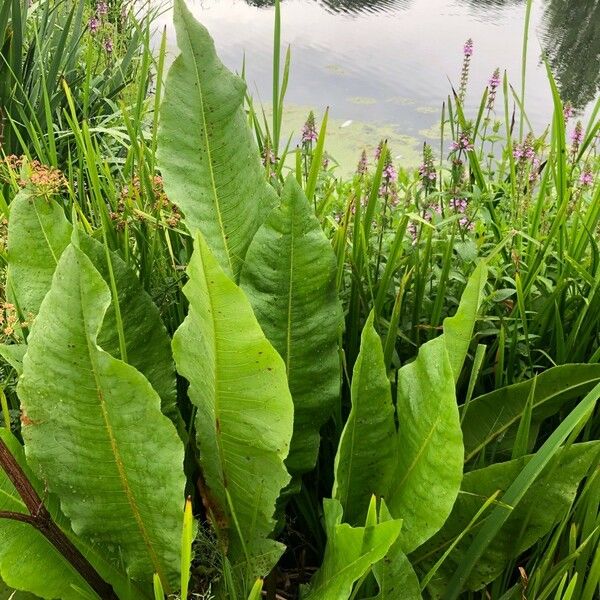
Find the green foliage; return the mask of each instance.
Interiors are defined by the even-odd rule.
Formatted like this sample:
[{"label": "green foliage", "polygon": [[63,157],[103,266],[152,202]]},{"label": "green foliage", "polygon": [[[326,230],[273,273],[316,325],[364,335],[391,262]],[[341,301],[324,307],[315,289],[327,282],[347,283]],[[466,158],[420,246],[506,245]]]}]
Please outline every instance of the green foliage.
[{"label": "green foliage", "polygon": [[50,287],[53,275],[61,255],[70,242],[72,227],[66,218],[62,209],[57,203],[37,194],[32,190],[24,189],[12,201],[10,207],[11,217],[9,222],[8,241],[8,258],[7,291],[10,299],[14,300],[22,315],[37,315],[42,301]]},{"label": "green foliage", "polygon": [[328,540],[324,558],[320,569],[311,581],[310,586],[301,593],[302,600],[335,600],[339,598],[350,598],[353,584],[367,573],[372,565],[382,559],[398,537],[402,524],[402,520],[387,520],[379,523],[374,498],[370,504],[365,527],[354,527],[342,522],[342,508],[337,500],[325,500],[324,507],[325,526]]},{"label": "green foliage", "polygon": [[281,201],[256,234],[248,251],[241,276],[241,286],[247,294],[263,331],[285,362],[288,381],[294,404],[294,434],[286,464],[291,474],[296,475],[312,470],[316,463],[320,439],[319,430],[331,415],[339,400],[341,378],[338,345],[342,316],[335,283],[335,255],[301,188],[290,174],[282,192]]},{"label": "green foliage", "polygon": [[[365,154],[356,177],[340,179],[326,150],[329,113],[306,121],[312,135],[292,151],[282,140],[290,51],[281,70],[281,8],[276,1],[272,121],[254,105],[243,81],[223,67],[207,32],[191,15],[183,0],[175,2],[175,22],[180,52],[164,82],[165,36],[155,57],[150,52],[150,19],[121,18],[119,2],[111,2],[95,38],[82,26],[99,8],[46,0],[31,5],[11,0],[0,7],[0,101],[4,130],[3,149],[27,155],[0,159],[0,261],[8,279],[0,293],[0,543],[0,578],[25,597],[132,600],[169,597],[240,600],[295,594],[310,600],[483,599],[593,600],[600,582],[598,440],[600,310],[598,104],[578,142],[568,143],[568,115],[549,72],[555,112],[551,129],[539,138],[528,132],[522,91],[486,89],[474,121],[459,98],[449,98],[441,114],[442,153],[451,137],[468,145],[450,150],[447,161],[426,144],[421,171],[395,170],[392,151],[384,142],[372,169]],[[511,130],[510,104],[516,98],[519,135]],[[494,102],[504,91],[504,125],[497,117]],[[116,44],[110,61],[101,45],[110,33]],[[156,94],[147,96],[149,80],[156,81]]]},{"label": "green foliage", "polygon": [[[78,535],[102,547],[107,554],[120,558],[131,578],[150,584],[154,572],[158,573],[166,590],[179,580],[179,555],[177,548],[181,535],[181,513],[184,483],[183,470],[183,448],[174,427],[160,412],[160,398],[144,376],[133,367],[109,354],[98,345],[98,334],[111,300],[108,286],[75,240],[60,257],[50,290],[43,301],[30,335],[18,392],[22,402],[23,435],[28,459],[58,498]],[[161,483],[153,490],[147,484],[148,480]]]},{"label": "green foliage", "polygon": [[195,20],[182,0],[176,0],[174,18],[178,43],[181,53],[170,68],[161,113],[160,127],[159,164],[165,179],[165,189],[170,199],[182,209],[188,229],[193,235],[198,228],[210,244],[223,269],[237,281],[248,248],[256,232],[276,202],[276,194],[264,179],[264,173],[242,106],[245,93],[245,84],[225,68],[217,56],[213,42],[205,28]]},{"label": "green foliage", "polygon": [[178,370],[190,383],[189,397],[197,410],[195,424],[204,481],[203,498],[208,515],[240,581],[252,585],[257,576],[267,574],[277,561],[283,550],[281,544],[268,538],[275,526],[273,515],[277,498],[290,479],[284,465],[292,435],[293,407],[287,385],[285,365],[263,333],[242,290],[225,273],[199,233],[188,269],[189,280],[184,289],[190,304],[188,315],[174,337],[173,350]]},{"label": "green foliage", "polygon": [[341,504],[346,521],[354,525],[364,521],[369,499],[374,494],[379,497],[387,496],[390,481],[396,470],[399,452],[395,419],[395,410],[392,400],[390,382],[387,377],[380,340],[373,326],[374,316],[372,312],[362,332],[361,349],[354,367],[351,391],[352,407],[341,436],[335,462],[335,480],[332,494]]},{"label": "green foliage", "polygon": [[[528,490],[479,560],[470,575],[467,584],[467,589],[476,590],[498,577],[509,561],[515,559],[548,532],[565,514],[574,500],[578,486],[590,468],[598,459],[599,445],[595,441],[584,444],[576,444],[559,452]],[[473,517],[486,499],[499,490],[506,490],[531,458],[527,456],[516,460],[495,464],[466,474],[461,485],[461,491],[450,517],[443,529],[417,552],[415,559],[420,568],[430,567],[450,543],[467,528]],[[434,578],[430,587],[434,598],[445,598],[444,593],[453,574],[462,561],[480,527],[481,519],[455,547]]]}]

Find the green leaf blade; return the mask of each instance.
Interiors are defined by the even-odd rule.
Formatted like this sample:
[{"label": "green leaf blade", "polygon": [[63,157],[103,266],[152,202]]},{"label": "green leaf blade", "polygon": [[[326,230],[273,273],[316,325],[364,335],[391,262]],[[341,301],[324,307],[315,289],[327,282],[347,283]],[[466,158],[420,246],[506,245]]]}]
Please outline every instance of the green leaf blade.
[{"label": "green leaf blade", "polygon": [[404,553],[409,553],[438,531],[449,515],[459,490],[462,477],[464,451],[455,391],[455,386],[452,366],[445,345],[444,336],[440,336],[422,346],[415,361],[398,370],[398,389],[397,406],[399,426],[399,455],[397,467],[389,494],[386,500],[390,511],[394,517],[403,519],[404,523],[400,536]]},{"label": "green leaf blade", "polygon": [[310,471],[315,465],[320,442],[319,429],[330,416],[339,395],[340,383],[340,368],[338,350],[338,340],[342,319],[342,312],[335,285],[336,264],[333,250],[300,187],[291,175],[286,182],[280,206],[274,209],[265,223],[258,231],[248,251],[241,277],[241,285],[248,295],[258,320],[265,334],[284,360],[294,405],[294,434],[286,463],[291,473],[297,475]]},{"label": "green leaf blade", "polygon": [[267,182],[242,106],[246,85],[223,66],[216,54],[213,42],[205,28],[196,21],[182,0],[175,3],[174,20],[181,55],[175,60],[168,74],[161,111],[158,160],[164,177],[165,189],[170,199],[182,209],[188,229],[193,234],[199,228],[224,270],[237,280],[248,246],[276,200],[276,193]]},{"label": "green leaf blade", "polygon": [[372,311],[363,330],[360,352],[354,367],[351,388],[352,407],[341,437],[335,461],[335,479],[333,495],[342,505],[346,522],[353,524],[364,522],[369,499],[373,495],[380,497],[387,495],[392,474],[397,465],[398,449],[394,407],[380,339],[373,325],[374,315]]},{"label": "green leaf blade", "polygon": [[[68,515],[77,534],[101,546],[116,560],[121,557],[133,579],[150,583],[154,572],[160,573],[166,588],[179,580],[179,546],[184,485],[183,448],[173,426],[160,411],[160,399],[143,375],[133,367],[111,356],[97,345],[97,336],[111,299],[108,287],[87,256],[75,246],[69,246],[60,259],[51,288],[44,300],[31,333],[18,393],[22,403],[27,458],[60,499],[63,511]],[[148,486],[149,480],[158,483],[155,487]]]},{"label": "green leaf blade", "polygon": [[266,575],[274,565],[282,551],[281,545],[268,538],[275,525],[273,518],[276,498],[290,480],[284,464],[292,434],[293,407],[285,375],[285,365],[264,335],[242,290],[225,274],[202,237],[198,235],[193,256],[188,267],[189,280],[183,290],[190,302],[189,314],[174,336],[173,349],[178,371],[190,382],[189,397],[198,410],[195,423],[205,485],[204,498],[211,519],[223,546],[228,547],[228,554],[234,568],[243,569],[243,576],[251,587],[257,577]]},{"label": "green leaf blade", "polygon": [[24,189],[16,195],[10,205],[8,241],[8,270],[7,277],[9,298],[14,301],[25,318],[37,314],[42,301],[50,287],[56,266],[64,249],[69,245],[72,228],[60,206],[55,202],[39,195],[29,189]]}]

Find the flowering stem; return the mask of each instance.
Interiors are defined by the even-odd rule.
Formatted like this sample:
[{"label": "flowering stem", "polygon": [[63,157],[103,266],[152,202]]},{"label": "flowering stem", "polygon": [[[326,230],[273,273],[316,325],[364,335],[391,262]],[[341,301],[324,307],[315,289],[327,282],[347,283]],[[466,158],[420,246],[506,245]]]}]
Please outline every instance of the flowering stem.
[{"label": "flowering stem", "polygon": [[30,514],[18,513],[7,511],[0,511],[0,518],[13,520],[29,524],[45,537],[72,566],[98,595],[101,599],[112,600],[119,600],[111,585],[104,581],[92,565],[54,521],[39,495],[30,482],[25,473],[10,451],[4,440],[0,437],[0,465],[15,488]]}]

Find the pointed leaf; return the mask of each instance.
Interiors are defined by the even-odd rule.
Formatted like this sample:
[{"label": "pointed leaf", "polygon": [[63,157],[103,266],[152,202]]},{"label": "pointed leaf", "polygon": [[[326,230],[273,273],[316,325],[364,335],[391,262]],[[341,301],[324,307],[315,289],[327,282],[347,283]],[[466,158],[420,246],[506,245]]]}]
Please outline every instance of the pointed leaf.
[{"label": "pointed leaf", "polygon": [[397,518],[403,518],[404,524],[400,537],[404,553],[409,553],[434,534],[443,524],[450,513],[459,489],[462,476],[464,454],[453,372],[444,341],[443,335],[421,346],[416,361],[401,368],[398,372],[397,406],[399,426],[399,452],[398,465],[386,500],[391,513]]},{"label": "pointed leaf", "polygon": [[[471,458],[487,444],[494,441],[511,427],[517,426],[525,409],[533,383],[533,379],[496,390],[472,400],[463,419],[462,425],[467,461]],[[537,423],[554,414],[569,401],[585,395],[600,381],[600,364],[568,364],[551,368],[538,375],[533,400],[532,422]]]},{"label": "pointed leaf", "polygon": [[[71,239],[72,226],[67,220],[62,209],[56,201],[24,190],[11,202],[11,214],[9,224],[9,243],[13,249],[9,256],[9,272],[13,274],[15,281],[11,284],[16,292],[16,300],[21,311],[37,313],[41,301],[50,288],[57,262]],[[143,373],[160,395],[164,412],[176,423],[181,420],[176,405],[175,370],[170,349],[170,340],[162,321],[158,310],[132,270],[114,251],[110,254],[122,315],[129,363]],[[109,286],[111,281],[104,246],[93,238],[80,234],[80,245]],[[114,305],[110,304],[99,337],[99,345],[115,357],[120,356]],[[16,360],[20,350],[16,347],[6,347],[6,352],[0,352],[9,361],[9,354]],[[18,361],[12,360],[11,365],[18,366]],[[24,310],[28,305],[36,310]]]},{"label": "pointed leaf", "polygon": [[69,245],[72,227],[58,203],[36,193],[30,189],[24,189],[17,194],[10,205],[8,240],[8,260],[7,289],[9,297],[18,307],[22,315],[28,319],[30,314],[37,315],[41,303],[51,285],[52,277],[59,259],[64,249]]},{"label": "pointed leaf", "polygon": [[301,474],[315,467],[320,439],[319,430],[330,415],[339,396],[340,382],[340,364],[338,350],[338,342],[342,313],[336,290],[336,264],[334,252],[299,185],[291,174],[285,183],[280,206],[273,210],[265,223],[258,231],[248,251],[241,276],[241,285],[247,294],[263,331],[285,361],[290,389],[294,403],[294,434],[286,465],[292,474]]},{"label": "pointed leaf", "polygon": [[[0,578],[13,588],[31,592],[42,598],[55,598],[81,600],[81,594],[75,591],[75,587],[95,595],[87,583],[46,538],[29,524],[7,519],[0,519]],[[95,549],[76,538],[72,531],[68,520],[60,510],[57,498],[51,495],[45,499],[45,504],[53,520],[71,540],[105,580],[111,584],[122,600],[138,600],[148,597],[141,589],[131,584],[123,574],[119,572]],[[12,483],[0,467],[0,510],[28,514],[27,509]],[[37,480],[26,464],[23,449],[13,435],[0,427],[0,436],[40,496],[47,496],[42,483]]]},{"label": "pointed leaf", "polygon": [[[371,600],[395,600],[399,598],[403,600],[422,600],[419,580],[409,560],[402,550],[400,540],[396,540],[384,558],[373,566],[373,573],[379,587],[379,593]],[[380,522],[390,521],[392,517],[384,501],[382,499],[380,511]]]},{"label": "pointed leaf", "polygon": [[445,341],[455,381],[459,378],[471,341],[478,310],[482,300],[484,287],[487,280],[487,265],[482,261],[478,265],[469,279],[463,292],[459,306],[455,314],[445,319],[443,325]]},{"label": "pointed leaf", "polygon": [[[161,398],[162,410],[176,425],[181,423],[181,417],[176,404],[176,373],[171,351],[171,341],[164,325],[157,307],[142,286],[134,271],[112,250],[109,254],[111,260],[123,325],[127,357],[127,361],[145,376]],[[110,354],[120,359],[120,351],[114,300],[107,309],[97,343]],[[101,243],[87,236],[79,234],[79,244],[81,249],[90,259],[110,289],[110,275],[105,248]]]},{"label": "pointed leaf", "polygon": [[252,137],[242,105],[245,93],[245,83],[227,70],[216,55],[214,44],[205,28],[196,21],[182,0],[175,0],[174,20],[180,54],[170,68],[165,87],[165,95],[161,109],[158,158],[168,197],[183,210],[186,224],[192,234],[199,228],[223,269],[237,280],[248,246],[276,200],[276,193],[266,181],[256,145]]},{"label": "pointed leaf", "polygon": [[22,430],[28,460],[60,500],[62,509],[71,520],[74,532],[100,546],[115,559],[124,560],[131,578],[151,583],[153,573],[158,571],[166,589],[179,578],[179,548],[184,485],[182,445],[171,422],[160,413],[160,398],[140,372],[110,355],[97,345],[97,337],[111,300],[108,287],[89,259],[81,250],[72,245],[64,251],[29,337],[23,372],[18,388],[25,423]]},{"label": "pointed leaf", "polygon": [[188,269],[189,280],[183,290],[190,303],[187,317],[174,336],[173,349],[178,371],[190,382],[189,397],[198,410],[195,423],[205,486],[204,499],[214,527],[234,567],[242,570],[249,588],[257,577],[267,575],[282,552],[282,545],[268,538],[274,527],[273,513],[280,490],[289,482],[289,476],[284,466],[292,433],[293,407],[285,375],[285,365],[264,335],[243,292],[223,271],[199,233]]},{"label": "pointed leaf", "polygon": [[27,350],[26,344],[0,344],[0,355],[10,366],[14,368],[18,375],[21,375],[23,366],[23,358]]},{"label": "pointed leaf", "polygon": [[[517,557],[548,532],[564,515],[573,501],[580,483],[592,464],[597,463],[600,445],[597,441],[570,446],[560,451],[531,486],[476,564],[467,582],[467,590],[479,589],[500,575],[509,561]],[[452,513],[444,527],[416,553],[415,559],[426,569],[435,563],[450,544],[464,530],[485,501],[498,490],[506,490],[533,456],[528,456],[507,462],[496,464],[465,474],[460,493]],[[427,589],[431,592],[433,598],[441,598],[450,580],[484,521],[480,521],[462,539],[444,562]]]},{"label": "pointed leaf", "polygon": [[373,325],[374,315],[372,311],[362,332],[361,348],[354,367],[351,388],[352,407],[340,440],[335,461],[335,478],[333,494],[343,507],[345,521],[354,525],[363,522],[370,497],[374,494],[379,497],[387,495],[392,474],[397,466],[398,448],[395,421],[395,412],[380,339]]},{"label": "pointed leaf", "polygon": [[350,597],[354,583],[367,573],[371,565],[382,559],[397,538],[402,525],[401,520],[393,520],[364,527],[354,527],[342,522],[342,508],[337,500],[324,499],[325,522],[327,537],[327,544],[322,565],[311,581],[310,585],[303,588],[300,596],[302,600],[345,600]]}]

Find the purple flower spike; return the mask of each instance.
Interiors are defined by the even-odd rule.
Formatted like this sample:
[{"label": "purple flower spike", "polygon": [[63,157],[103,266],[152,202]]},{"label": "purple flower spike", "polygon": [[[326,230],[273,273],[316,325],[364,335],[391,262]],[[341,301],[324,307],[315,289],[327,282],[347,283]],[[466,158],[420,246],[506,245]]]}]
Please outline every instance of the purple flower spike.
[{"label": "purple flower spike", "polygon": [[473,54],[474,46],[473,41],[470,37],[465,43],[463,48],[463,52],[465,57],[471,57]]},{"label": "purple flower spike", "polygon": [[311,111],[308,116],[307,120],[302,129],[302,143],[308,144],[317,141],[318,137],[315,121],[314,113]]},{"label": "purple flower spike", "polygon": [[88,21],[88,26],[89,30],[92,35],[96,34],[100,26],[100,22],[97,18],[93,17]]}]

